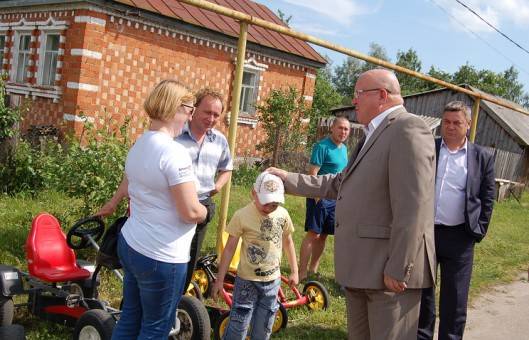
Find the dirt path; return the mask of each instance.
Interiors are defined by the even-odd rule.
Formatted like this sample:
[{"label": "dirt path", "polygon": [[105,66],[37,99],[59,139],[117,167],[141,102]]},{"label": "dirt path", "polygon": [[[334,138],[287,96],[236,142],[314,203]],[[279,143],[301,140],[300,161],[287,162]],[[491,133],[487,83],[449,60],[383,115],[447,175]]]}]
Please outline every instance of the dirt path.
[{"label": "dirt path", "polygon": [[474,300],[471,307],[468,311],[467,323],[464,336],[465,340],[495,340],[499,339],[512,340],[524,340],[529,339],[529,286],[527,273],[523,273],[514,283],[495,287]]}]

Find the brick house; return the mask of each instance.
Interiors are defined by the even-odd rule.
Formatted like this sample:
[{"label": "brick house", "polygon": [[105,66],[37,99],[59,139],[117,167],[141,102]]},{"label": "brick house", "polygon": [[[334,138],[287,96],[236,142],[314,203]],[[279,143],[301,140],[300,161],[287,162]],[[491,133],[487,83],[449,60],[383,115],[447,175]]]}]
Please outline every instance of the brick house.
[{"label": "brick house", "polygon": [[[143,99],[157,82],[165,78],[177,78],[195,91],[206,85],[219,89],[225,97],[225,114],[218,128],[227,134],[235,62],[239,24],[234,20],[173,0],[78,0],[68,1],[48,0],[0,1],[0,54],[1,68],[8,77],[6,86],[12,105],[18,105],[23,98],[31,98],[31,112],[26,116],[22,128],[26,129],[34,125],[55,125],[77,130],[82,126],[82,119],[88,119],[98,127],[106,122],[105,117],[110,117],[119,125],[129,116],[132,137],[136,138],[144,129],[146,118],[142,110]],[[249,26],[238,133],[236,155],[241,156],[259,156],[255,147],[264,137],[256,116],[255,106],[266,98],[272,89],[294,85],[308,102],[312,101],[316,70],[325,65],[325,60],[308,43],[262,28]],[[219,4],[281,25],[280,19],[267,7],[249,0],[215,0]]]}]

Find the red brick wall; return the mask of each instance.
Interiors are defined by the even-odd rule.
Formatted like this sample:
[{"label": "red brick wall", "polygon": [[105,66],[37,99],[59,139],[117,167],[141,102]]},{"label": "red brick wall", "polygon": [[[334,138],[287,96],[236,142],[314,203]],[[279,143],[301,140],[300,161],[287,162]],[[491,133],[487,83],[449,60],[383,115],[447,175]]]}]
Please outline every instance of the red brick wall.
[{"label": "red brick wall", "polygon": [[[217,88],[225,97],[226,112],[230,111],[231,91],[235,66],[234,62],[236,49],[154,27],[87,10],[77,10],[68,17],[61,17],[60,20],[68,20],[69,26],[65,33],[63,64],[59,84],[64,91],[59,103],[52,103],[50,99],[40,98],[36,99],[31,112],[25,123],[26,127],[32,124],[58,124],[64,114],[75,115],[82,114],[94,118],[96,126],[100,126],[111,117],[117,124],[121,124],[127,116],[131,121],[130,129],[133,139],[143,132],[147,119],[142,110],[143,101],[156,83],[165,78],[176,78],[194,90],[207,86]],[[311,97],[315,80],[306,73],[315,74],[313,69],[308,70],[300,65],[294,66],[260,57],[258,62],[269,66],[261,75],[259,97],[260,103],[266,98],[272,89],[293,86],[306,96]],[[258,156],[255,146],[264,139],[263,132],[259,124],[254,129],[251,125],[238,124],[236,155],[241,156]],[[106,20],[106,26],[88,22],[74,22],[74,16],[86,16]],[[99,53],[101,58],[77,55],[72,55],[72,49],[81,49]],[[227,120],[223,116],[217,128],[227,134],[228,129]],[[91,89],[75,88],[79,84],[88,84]]]}]

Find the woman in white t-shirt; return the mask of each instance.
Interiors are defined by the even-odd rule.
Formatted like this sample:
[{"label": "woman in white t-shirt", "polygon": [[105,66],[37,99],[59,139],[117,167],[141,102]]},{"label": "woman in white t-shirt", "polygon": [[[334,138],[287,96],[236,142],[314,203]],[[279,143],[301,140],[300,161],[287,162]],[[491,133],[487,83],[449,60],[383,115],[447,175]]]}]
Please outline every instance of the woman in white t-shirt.
[{"label": "woman in white t-shirt", "polygon": [[123,227],[118,240],[118,254],[124,270],[123,297],[123,305],[121,317],[113,333],[112,339],[166,339],[174,322],[176,309],[183,291],[192,238],[195,231],[196,223],[205,219],[207,211],[199,202],[196,191],[196,180],[192,168],[192,163],[187,151],[173,140],[194,111],[192,94],[181,84],[173,80],[164,80],[155,87],[144,103],[144,109],[151,120],[150,128],[134,144],[127,156],[124,179],[113,198],[102,208],[98,215],[107,215],[114,211],[121,198],[128,195],[130,199],[130,216]]}]

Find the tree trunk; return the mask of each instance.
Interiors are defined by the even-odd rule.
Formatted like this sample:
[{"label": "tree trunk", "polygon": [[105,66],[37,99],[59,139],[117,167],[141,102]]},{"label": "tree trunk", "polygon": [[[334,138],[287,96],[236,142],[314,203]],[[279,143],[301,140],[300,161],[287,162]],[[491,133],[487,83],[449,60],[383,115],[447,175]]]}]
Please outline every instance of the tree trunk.
[{"label": "tree trunk", "polygon": [[280,143],[281,139],[280,136],[281,130],[280,132],[280,127],[277,127],[276,130],[275,137],[275,141],[273,150],[272,161],[272,165],[273,167],[277,167],[278,166],[279,152]]}]

